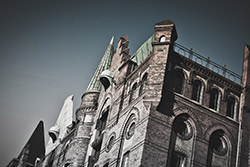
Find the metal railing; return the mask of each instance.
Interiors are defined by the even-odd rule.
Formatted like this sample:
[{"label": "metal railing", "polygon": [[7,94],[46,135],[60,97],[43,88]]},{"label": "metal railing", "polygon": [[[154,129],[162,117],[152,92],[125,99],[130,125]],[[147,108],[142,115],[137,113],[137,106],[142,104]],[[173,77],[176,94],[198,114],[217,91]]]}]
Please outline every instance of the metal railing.
[{"label": "metal railing", "polygon": [[206,58],[199,54],[194,52],[192,49],[189,49],[177,43],[175,43],[174,48],[175,51],[181,55],[203,66],[211,70],[212,71],[216,72],[217,74],[221,75],[226,78],[238,84],[241,84],[241,76],[238,74],[226,68],[226,65],[222,66],[210,60],[210,57]]}]

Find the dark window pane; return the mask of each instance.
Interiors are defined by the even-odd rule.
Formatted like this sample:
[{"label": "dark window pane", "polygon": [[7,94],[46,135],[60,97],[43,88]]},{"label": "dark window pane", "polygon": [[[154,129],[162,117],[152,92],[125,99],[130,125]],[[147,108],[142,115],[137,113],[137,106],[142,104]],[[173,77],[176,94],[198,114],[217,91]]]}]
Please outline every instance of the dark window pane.
[{"label": "dark window pane", "polygon": [[195,82],[194,80],[193,86],[192,95],[192,99],[198,102],[200,102],[201,88],[202,86],[200,81],[196,80]]},{"label": "dark window pane", "polygon": [[143,94],[145,90],[146,86],[147,78],[147,74],[145,74],[142,79],[141,86],[139,91],[139,95]]},{"label": "dark window pane", "polygon": [[174,151],[172,155],[171,163],[171,167],[184,167],[185,165],[185,155],[178,152],[176,152]]},{"label": "dark window pane", "polygon": [[183,73],[180,71],[176,72],[175,71],[174,82],[174,90],[177,94],[178,93],[182,94],[183,93],[183,89],[184,77]]},{"label": "dark window pane", "polygon": [[108,167],[109,163],[107,163],[102,167]]},{"label": "dark window pane", "polygon": [[228,116],[232,118],[234,118],[235,103],[235,99],[232,97],[230,97],[227,102],[227,116]]},{"label": "dark window pane", "polygon": [[216,89],[212,89],[210,95],[210,99],[209,108],[216,110],[217,110],[218,100],[218,95],[219,97],[218,90]]}]

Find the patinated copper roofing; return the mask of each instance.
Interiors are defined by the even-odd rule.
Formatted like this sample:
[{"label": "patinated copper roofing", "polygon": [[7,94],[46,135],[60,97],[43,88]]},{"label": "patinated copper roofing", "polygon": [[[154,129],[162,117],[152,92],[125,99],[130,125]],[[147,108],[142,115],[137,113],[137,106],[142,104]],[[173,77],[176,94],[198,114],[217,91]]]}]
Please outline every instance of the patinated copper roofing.
[{"label": "patinated copper roofing", "polygon": [[149,56],[152,51],[152,43],[154,40],[154,35],[153,35],[147,39],[140,47],[131,57],[131,60],[137,63],[137,65],[139,65]]},{"label": "patinated copper roofing", "polygon": [[105,52],[103,57],[100,62],[91,80],[87,88],[86,92],[88,92],[97,91],[97,92],[101,90],[101,84],[99,80],[99,76],[103,71],[108,69],[110,65],[111,61],[114,51],[113,43],[114,39],[114,37],[112,37],[110,42]]}]

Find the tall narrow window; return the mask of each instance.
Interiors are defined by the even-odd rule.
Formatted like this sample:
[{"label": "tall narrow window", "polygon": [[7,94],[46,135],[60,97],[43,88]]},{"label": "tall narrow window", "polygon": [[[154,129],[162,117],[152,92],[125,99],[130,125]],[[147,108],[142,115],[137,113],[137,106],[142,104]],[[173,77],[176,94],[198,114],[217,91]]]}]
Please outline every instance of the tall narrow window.
[{"label": "tall narrow window", "polygon": [[104,129],[105,129],[107,121],[109,110],[109,106],[104,110],[103,111],[101,117],[97,120],[96,129],[98,129],[100,133],[101,134]]},{"label": "tall narrow window", "polygon": [[185,155],[181,153],[177,152],[174,151],[172,156],[171,163],[171,167],[184,167],[185,165]]},{"label": "tall narrow window", "polygon": [[227,114],[226,112],[227,116],[228,116],[232,118],[234,118],[235,106],[235,99],[233,97],[229,97],[228,101],[227,102]]},{"label": "tall narrow window", "polygon": [[139,91],[139,95],[142,95],[145,91],[147,80],[147,73],[145,74],[144,75],[142,79],[141,86]]},{"label": "tall narrow window", "polygon": [[216,110],[218,109],[218,105],[219,95],[218,89],[214,89],[216,88],[212,89],[210,93],[210,97],[209,108]]},{"label": "tall narrow window", "polygon": [[102,142],[103,142],[103,132],[106,127],[107,120],[109,111],[109,105],[102,113],[101,118],[97,119],[96,128],[99,132],[99,135],[96,135],[96,139],[93,141],[91,145],[95,151],[94,156],[97,161],[98,159],[100,154]]},{"label": "tall narrow window", "polygon": [[135,99],[135,95],[137,84],[138,83],[135,83],[132,88],[131,93],[130,91],[130,96],[129,103],[130,103]]},{"label": "tall narrow window", "polygon": [[174,91],[181,94],[183,93],[184,78],[184,75],[182,71],[177,71],[175,72],[174,81]]},{"label": "tall narrow window", "polygon": [[129,167],[129,152],[130,151],[126,152],[123,156],[122,164],[121,167]]},{"label": "tall narrow window", "polygon": [[193,84],[192,95],[192,99],[198,102],[200,102],[201,92],[202,88],[202,84],[201,81],[197,80],[195,80]]},{"label": "tall narrow window", "polygon": [[50,166],[52,166],[54,161],[55,155],[55,150],[54,150],[48,155],[49,159],[47,165]]}]

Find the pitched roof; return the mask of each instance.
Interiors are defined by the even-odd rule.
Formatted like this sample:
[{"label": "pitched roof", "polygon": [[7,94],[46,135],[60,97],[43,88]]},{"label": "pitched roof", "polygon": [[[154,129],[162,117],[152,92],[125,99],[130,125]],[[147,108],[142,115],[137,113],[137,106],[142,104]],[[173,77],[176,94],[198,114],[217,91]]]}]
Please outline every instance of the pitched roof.
[{"label": "pitched roof", "polygon": [[147,39],[131,57],[130,59],[135,62],[138,64],[136,65],[139,65],[149,56],[153,49],[152,47],[152,43],[154,40],[154,35],[153,35]]},{"label": "pitched roof", "polygon": [[17,159],[19,159],[20,160],[23,155],[25,154],[29,157],[27,157],[27,162],[31,164],[34,164],[37,157],[43,158],[42,157],[44,156],[45,152],[44,135],[44,128],[43,121],[40,121],[36,128],[22,150]]},{"label": "pitched roof", "polygon": [[154,24],[157,25],[174,25],[174,22],[173,22],[169,20],[164,20],[164,21]]},{"label": "pitched roof", "polygon": [[100,91],[101,87],[101,84],[99,80],[99,76],[102,72],[103,71],[109,68],[114,51],[113,43],[114,39],[114,37],[112,37],[110,42],[105,52],[103,57],[100,62],[91,80],[87,88],[86,92],[96,91]]}]

